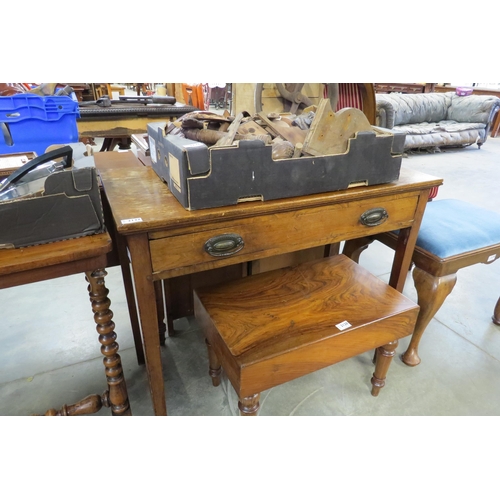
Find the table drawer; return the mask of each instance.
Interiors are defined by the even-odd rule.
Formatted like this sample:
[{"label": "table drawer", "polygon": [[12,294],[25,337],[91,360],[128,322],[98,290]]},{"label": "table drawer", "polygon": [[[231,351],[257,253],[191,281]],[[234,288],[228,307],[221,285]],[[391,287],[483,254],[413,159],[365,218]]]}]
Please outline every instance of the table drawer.
[{"label": "table drawer", "polygon": [[[332,205],[222,222],[205,230],[199,227],[193,228],[191,233],[182,234],[150,240],[150,244],[153,272],[157,278],[166,278],[183,274],[266,257],[382,232],[407,227],[412,224],[419,196],[414,194],[377,198]],[[206,243],[218,237],[222,237],[213,247],[213,256],[206,249]]]}]

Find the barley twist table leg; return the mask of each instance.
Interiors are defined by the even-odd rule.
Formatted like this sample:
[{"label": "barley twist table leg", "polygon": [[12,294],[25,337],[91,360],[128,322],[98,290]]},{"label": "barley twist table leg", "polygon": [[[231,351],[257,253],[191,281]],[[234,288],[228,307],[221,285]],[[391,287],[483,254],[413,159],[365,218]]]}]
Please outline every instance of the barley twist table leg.
[{"label": "barley twist table leg", "polygon": [[104,357],[105,370],[108,386],[108,391],[109,403],[113,415],[131,415],[131,411],[129,403],[127,390],[122,368],[121,361],[118,351],[119,346],[116,340],[117,335],[114,331],[115,325],[112,320],[113,314],[109,308],[110,302],[108,295],[108,290],[105,286],[105,277],[108,273],[103,269],[98,269],[92,272],[86,272],[86,276],[89,283],[89,295],[92,302],[92,309],[94,313],[94,319],[97,325],[96,329],[99,334],[99,342],[102,344],[101,351]]}]

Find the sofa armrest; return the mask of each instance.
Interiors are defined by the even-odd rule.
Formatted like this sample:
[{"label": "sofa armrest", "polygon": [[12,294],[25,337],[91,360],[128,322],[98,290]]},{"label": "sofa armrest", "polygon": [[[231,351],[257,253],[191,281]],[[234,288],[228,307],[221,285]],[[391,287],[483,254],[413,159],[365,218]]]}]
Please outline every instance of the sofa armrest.
[{"label": "sofa armrest", "polygon": [[376,121],[377,125],[383,128],[390,129],[394,128],[395,118],[395,111],[392,103],[387,101],[377,100],[376,107],[377,114]]},{"label": "sofa armrest", "polygon": [[496,111],[500,105],[500,98],[495,96],[481,95],[460,96],[452,95],[451,104],[448,110],[447,119],[459,122],[479,123],[483,123],[487,125],[490,123]]}]

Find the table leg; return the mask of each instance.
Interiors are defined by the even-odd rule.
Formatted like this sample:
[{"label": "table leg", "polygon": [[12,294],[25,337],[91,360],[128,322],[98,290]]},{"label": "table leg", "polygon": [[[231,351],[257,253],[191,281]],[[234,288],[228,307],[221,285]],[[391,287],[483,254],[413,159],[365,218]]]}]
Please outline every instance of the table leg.
[{"label": "table leg", "polygon": [[139,309],[139,319],[142,329],[144,351],[149,384],[152,400],[155,415],[167,415],[161,356],[155,288],[152,273],[151,258],[147,234],[134,234],[127,237],[127,243],[130,251],[137,301]]},{"label": "table leg", "polygon": [[167,326],[165,322],[165,307],[164,303],[162,281],[154,281],[156,300],[156,304],[158,319],[158,326],[160,338],[160,345],[165,345]]},{"label": "table leg", "polygon": [[109,308],[110,302],[104,279],[107,273],[103,268],[92,271],[85,272],[89,284],[88,289],[95,321],[97,325],[96,329],[99,334],[99,341],[102,345],[101,350],[104,357],[105,372],[108,388],[101,396],[96,394],[90,395],[76,403],[71,405],[65,405],[59,410],[51,409],[46,412],[44,416],[73,416],[97,413],[103,406],[111,408],[113,416],[132,416],[127,389],[120,358],[118,351],[117,335],[114,331],[115,325],[112,320],[113,314]]},{"label": "table leg", "polygon": [[143,347],[139,321],[136,304],[136,300],[132,282],[132,274],[130,268],[130,264],[125,241],[123,237],[116,231],[113,225],[113,230],[123,279],[127,303],[131,325],[138,364],[140,365],[145,363]]},{"label": "table leg", "polygon": [[107,274],[104,269],[98,269],[91,272],[86,272],[86,276],[89,283],[89,293],[92,303],[92,309],[94,313],[94,319],[97,325],[96,329],[99,334],[99,342],[102,344],[101,351],[104,357],[105,372],[108,385],[108,392],[109,404],[113,415],[131,415],[131,412],[126,385],[121,363],[121,359],[118,353],[118,344],[116,341],[117,336],[114,331],[115,325],[112,320],[113,314],[109,308],[110,302],[104,278]]},{"label": "table leg", "polygon": [[385,385],[385,381],[387,373],[393,357],[394,357],[396,349],[398,345],[398,340],[394,340],[381,347],[377,348],[375,371],[371,380],[372,386],[371,394],[374,396],[378,396],[379,392]]},{"label": "table leg", "polygon": [[400,229],[398,239],[395,250],[395,254],[393,262],[389,284],[398,291],[402,292],[410,266],[421,223],[427,202],[429,197],[430,188],[421,192],[418,204],[415,212],[413,225],[409,228]]}]

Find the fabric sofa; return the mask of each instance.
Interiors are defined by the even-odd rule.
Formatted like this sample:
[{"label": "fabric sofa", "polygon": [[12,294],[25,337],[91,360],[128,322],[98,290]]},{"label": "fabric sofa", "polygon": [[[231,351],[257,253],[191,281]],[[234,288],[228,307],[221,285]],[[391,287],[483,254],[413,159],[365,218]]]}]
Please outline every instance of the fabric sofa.
[{"label": "fabric sofa", "polygon": [[454,92],[441,93],[401,94],[376,94],[377,118],[377,125],[390,130],[394,133],[402,133],[406,134],[404,150],[420,149],[437,150],[441,147],[463,147],[475,144],[479,147],[485,142],[489,134],[490,127],[496,113],[500,108],[500,98],[493,96],[475,95],[459,96]]}]

